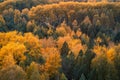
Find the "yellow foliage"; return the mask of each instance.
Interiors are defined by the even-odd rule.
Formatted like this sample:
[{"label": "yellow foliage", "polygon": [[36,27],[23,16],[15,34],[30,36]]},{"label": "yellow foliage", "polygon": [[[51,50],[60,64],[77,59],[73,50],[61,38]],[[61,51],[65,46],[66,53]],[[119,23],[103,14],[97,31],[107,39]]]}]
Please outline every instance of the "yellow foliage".
[{"label": "yellow foliage", "polygon": [[58,52],[57,48],[42,48],[41,51],[43,56],[46,60],[46,63],[41,67],[43,70],[44,71],[50,75],[56,74],[60,71],[58,71],[61,66],[61,59],[59,51]]},{"label": "yellow foliage", "polygon": [[72,39],[68,34],[67,36],[61,37],[59,37],[57,41],[57,45],[59,50],[61,49],[64,42],[66,41],[67,42]]},{"label": "yellow foliage", "polygon": [[15,65],[16,62],[15,61],[13,57],[13,55],[7,55],[9,56],[5,56],[2,63],[2,68],[10,67],[11,66]]},{"label": "yellow foliage", "polygon": [[14,43],[12,42],[8,44],[7,45],[2,47],[0,50],[0,59],[1,63],[0,61],[1,64],[2,62],[6,56],[11,56],[9,55],[13,56],[16,62],[24,61],[26,58],[24,54],[26,51],[26,47],[22,44],[18,43]]},{"label": "yellow foliage", "polygon": [[78,39],[73,39],[68,42],[69,47],[74,54],[76,56],[77,56],[79,52],[83,47],[80,40]]},{"label": "yellow foliage", "polygon": [[59,37],[57,42],[58,48],[59,49],[61,49],[64,42],[66,41],[68,43],[69,47],[74,54],[76,56],[77,56],[80,50],[84,48],[83,47],[80,40],[78,39],[73,39],[71,36],[67,35],[68,36],[60,37]]},{"label": "yellow foliage", "polygon": [[80,28],[79,28],[76,33],[77,37],[79,37],[83,34],[82,33],[80,30]]},{"label": "yellow foliage", "polygon": [[[2,15],[0,15],[0,26],[1,28],[4,24],[5,26],[5,21]],[[1,25],[2,25],[2,26],[1,27]]]},{"label": "yellow foliage", "polygon": [[17,43],[15,42],[20,43],[24,43],[25,39],[24,38],[21,34],[22,33],[18,33],[17,31],[11,31],[13,32],[1,33],[0,34],[0,45],[3,46],[7,45],[9,42],[14,42]]},{"label": "yellow foliage", "polygon": [[27,8],[23,9],[22,8],[22,13],[20,14],[24,15],[27,15],[29,11],[29,9]]},{"label": "yellow foliage", "polygon": [[57,27],[56,30],[57,34],[64,36],[68,35],[67,34],[67,31],[66,33],[65,27],[61,26],[63,27]]},{"label": "yellow foliage", "polygon": [[91,25],[92,25],[92,24],[89,17],[87,16],[86,16],[82,23],[86,24],[89,25],[87,24]]},{"label": "yellow foliage", "polygon": [[[18,31],[11,31],[13,32],[1,33],[0,34],[0,47],[2,51],[2,52],[0,51],[1,54],[0,55],[3,55],[3,53],[5,54],[12,53],[13,54],[14,52],[14,56],[16,59],[21,56],[17,56],[21,54],[21,55],[25,52],[23,51],[27,51],[31,56],[36,56],[40,54],[40,47],[41,47],[38,37],[35,37],[33,34],[29,33],[25,33],[23,36],[22,34],[17,32]],[[7,51],[8,48],[10,50]],[[5,48],[6,50],[4,50]],[[20,51],[17,51],[18,50]],[[9,52],[10,51],[12,52]]]},{"label": "yellow foliage", "polygon": [[25,39],[25,43],[27,43],[28,42],[30,47],[37,48],[35,47],[40,47],[39,40],[37,36],[35,36],[31,33],[25,33],[24,35]]},{"label": "yellow foliage", "polygon": [[20,23],[21,18],[21,14],[19,10],[15,10],[14,13],[14,21],[16,24]]},{"label": "yellow foliage", "polygon": [[71,36],[67,35],[68,36],[60,37],[58,39],[57,44],[59,51],[61,49],[64,42],[66,41],[68,43],[70,50],[75,54],[73,55],[77,56],[80,50],[84,50],[83,46],[84,47],[83,45],[82,45],[80,40],[78,39],[73,39]]},{"label": "yellow foliage", "polygon": [[94,41],[97,43],[101,43],[102,41],[103,40],[99,37]]},{"label": "yellow foliage", "polygon": [[53,30],[51,28],[51,26],[47,32],[48,35],[52,35],[53,34]]},{"label": "yellow foliage", "polygon": [[115,57],[115,53],[116,53],[114,48],[110,48],[107,52],[107,58],[109,62],[113,62],[113,61]]},{"label": "yellow foliage", "polygon": [[33,56],[37,55],[35,54],[40,54],[40,46],[41,48],[40,42],[37,36],[36,38],[32,33],[27,33],[25,34],[24,35],[25,41],[25,45],[27,49],[29,54]]},{"label": "yellow foliage", "polygon": [[108,49],[104,46],[94,46],[93,52],[97,53],[96,54],[96,55],[105,54],[106,54]]},{"label": "yellow foliage", "polygon": [[47,57],[45,65],[45,71],[49,73],[50,75],[57,74],[59,69],[61,66],[61,62],[60,53],[59,55],[58,51],[52,51],[54,52],[50,52],[52,53]]},{"label": "yellow foliage", "polygon": [[103,46],[95,46],[93,50],[96,54],[98,56],[102,55],[103,53],[107,59],[107,60],[109,63],[113,63],[113,62],[115,58],[116,52],[114,46],[111,48],[107,48]]}]

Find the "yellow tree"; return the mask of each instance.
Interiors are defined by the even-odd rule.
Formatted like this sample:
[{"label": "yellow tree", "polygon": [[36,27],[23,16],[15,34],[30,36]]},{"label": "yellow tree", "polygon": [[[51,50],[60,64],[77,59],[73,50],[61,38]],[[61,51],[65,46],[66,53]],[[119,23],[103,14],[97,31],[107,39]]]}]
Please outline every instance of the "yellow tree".
[{"label": "yellow tree", "polygon": [[43,63],[42,59],[43,61],[42,57],[40,49],[41,49],[41,46],[39,38],[31,33],[28,33],[24,34],[25,41],[24,45],[25,45],[27,50],[26,55],[27,56],[26,60],[25,64],[26,62],[26,65],[31,65],[29,64],[33,61],[40,63]]},{"label": "yellow tree", "polygon": [[29,54],[32,56],[36,56],[37,59],[37,56],[36,55],[40,53],[40,49],[41,47],[40,42],[37,36],[35,36],[31,33],[27,33],[25,34],[24,35],[25,41],[25,45],[27,49]]},{"label": "yellow tree", "polygon": [[61,36],[66,36],[67,34],[67,33],[64,26],[61,26],[56,28],[56,33]]},{"label": "yellow tree", "polygon": [[20,11],[16,9],[14,12],[14,22],[15,24],[19,24],[21,19],[21,12]]},{"label": "yellow tree", "polygon": [[0,15],[0,31],[6,31],[7,29],[7,27],[5,25],[6,23],[2,15]]},{"label": "yellow tree", "polygon": [[105,79],[106,80],[111,80],[109,79],[114,80],[112,79],[117,80],[118,80],[117,69],[115,67],[114,61],[116,52],[115,51],[114,47],[110,48],[99,46],[95,46],[93,50],[96,54],[96,56],[92,61],[92,66],[96,71],[96,79],[101,80]]},{"label": "yellow tree", "polygon": [[60,54],[57,49],[53,48],[55,49],[52,49],[51,53],[49,54],[46,60],[46,62],[44,66],[45,71],[50,75],[48,76],[54,76],[59,74],[59,70],[61,66],[61,59]]},{"label": "yellow tree", "polygon": [[16,62],[13,57],[13,55],[8,55],[6,56],[5,56],[2,62],[2,67],[0,68],[6,68],[12,66],[16,64]]},{"label": "yellow tree", "polygon": [[12,42],[10,43],[5,46],[3,46],[0,50],[0,63],[5,64],[3,63],[5,58],[7,57],[5,56],[13,56],[13,57],[17,64],[19,64],[19,63],[24,61],[26,58],[24,54],[26,51],[26,47],[22,44],[18,43],[14,43]]},{"label": "yellow tree", "polygon": [[5,26],[5,21],[2,15],[0,15],[0,26],[1,28],[4,24]]},{"label": "yellow tree", "polygon": [[0,45],[1,47],[6,45],[10,42],[14,42],[12,43],[16,42],[14,43],[18,42],[18,43],[22,44],[26,41],[25,40],[21,33],[19,33],[16,31],[11,31],[13,32],[1,33],[0,34]]}]

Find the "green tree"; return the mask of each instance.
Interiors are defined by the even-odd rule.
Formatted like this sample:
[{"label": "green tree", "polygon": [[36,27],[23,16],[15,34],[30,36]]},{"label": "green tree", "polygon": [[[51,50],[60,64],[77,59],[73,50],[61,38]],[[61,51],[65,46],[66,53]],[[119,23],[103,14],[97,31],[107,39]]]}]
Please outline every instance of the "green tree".
[{"label": "green tree", "polygon": [[75,59],[75,57],[73,52],[72,52],[66,56],[62,58],[62,70],[65,75],[66,76],[68,80],[72,80],[73,78],[73,70],[75,61],[74,63]]},{"label": "green tree", "polygon": [[13,8],[10,8],[5,10],[4,9],[3,13],[2,13],[5,20],[7,26],[9,30],[15,30],[14,21],[14,12]]},{"label": "green tree", "polygon": [[60,80],[67,80],[66,75],[65,77],[64,73],[62,73],[61,76]]},{"label": "green tree", "polygon": [[115,51],[116,51],[114,58],[115,56],[114,61],[115,69],[117,70],[117,74],[120,80],[120,62],[119,64],[120,58],[120,48],[119,50],[120,46],[120,45],[119,45],[115,47]]},{"label": "green tree", "polygon": [[90,19],[89,16],[86,16],[82,22],[81,21],[81,26],[80,27],[83,33],[84,33],[88,34],[90,27],[91,29],[92,24]]},{"label": "green tree", "polygon": [[69,51],[70,50],[68,45],[67,42],[64,42],[62,47],[61,50],[61,56],[64,57],[65,56],[66,57],[68,55]]},{"label": "green tree", "polygon": [[84,74],[82,74],[79,80],[87,80]]}]

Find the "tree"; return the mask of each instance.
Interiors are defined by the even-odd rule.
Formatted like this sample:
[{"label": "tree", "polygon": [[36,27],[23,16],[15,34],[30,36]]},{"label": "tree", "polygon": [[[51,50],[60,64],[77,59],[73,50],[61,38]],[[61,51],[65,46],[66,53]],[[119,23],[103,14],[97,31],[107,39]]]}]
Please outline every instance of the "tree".
[{"label": "tree", "polygon": [[1,28],[4,24],[5,26],[5,21],[2,15],[0,15],[0,26]]},{"label": "tree", "polygon": [[24,9],[23,8],[21,13],[22,17],[24,17],[28,22],[28,17],[29,9],[27,8]]},{"label": "tree", "polygon": [[27,32],[33,32],[35,27],[36,26],[34,21],[29,21],[27,24],[26,28]]},{"label": "tree", "polygon": [[76,33],[78,28],[78,24],[77,20],[74,20],[72,23],[73,29]]},{"label": "tree", "polygon": [[77,80],[81,77],[79,76],[82,75],[82,73],[83,73],[85,69],[84,58],[84,54],[82,50],[80,50],[80,51],[74,62],[75,62],[75,64],[73,70],[73,75],[75,80]]},{"label": "tree", "polygon": [[66,57],[69,53],[69,49],[70,50],[68,45],[67,42],[64,42],[62,47],[61,50],[61,55],[62,57]]},{"label": "tree", "polygon": [[84,75],[83,73],[80,78],[80,80],[87,80],[85,76]]},{"label": "tree", "polygon": [[74,65],[75,57],[73,52],[72,52],[66,56],[62,58],[62,70],[68,80],[72,80],[73,78],[73,71]]},{"label": "tree", "polygon": [[114,80],[112,79],[117,80],[119,80],[118,76],[119,78],[119,75],[117,75],[117,73],[118,72],[116,68],[115,69],[115,65],[111,63],[108,63],[107,66],[107,73],[105,77],[106,80]]},{"label": "tree", "polygon": [[12,66],[5,68],[1,69],[0,72],[0,80],[26,80],[26,74],[24,70],[20,67],[16,65],[12,65]]},{"label": "tree", "polygon": [[5,20],[7,26],[9,30],[15,30],[14,23],[14,11],[11,7],[10,9],[7,10],[7,9],[2,12],[4,13],[2,13]]},{"label": "tree", "polygon": [[104,13],[101,13],[100,18],[101,25],[104,26],[109,27],[110,25],[110,21],[109,16]]},{"label": "tree", "polygon": [[52,77],[54,80],[59,73],[59,71],[61,67],[61,58],[59,52],[55,49],[54,48],[52,52],[51,50],[51,52],[48,56],[46,60],[46,62],[44,66],[46,66],[44,68],[46,73],[47,72],[49,75],[51,79]]},{"label": "tree", "polygon": [[16,62],[13,57],[13,55],[9,55],[5,56],[2,62],[2,68],[5,68],[10,67],[16,64]]},{"label": "tree", "polygon": [[117,80],[118,80],[117,70],[116,69],[114,63],[114,58],[116,53],[115,52],[114,48],[109,48],[98,46],[100,47],[96,47],[95,50],[94,50],[97,55],[96,56],[92,61],[92,66],[91,64],[92,68],[94,68],[96,73],[96,77],[94,77],[94,79],[101,80],[105,79],[106,80],[114,80],[112,79]]},{"label": "tree", "polygon": [[0,48],[3,48],[1,47],[8,45],[6,44],[13,43],[24,44],[25,40],[25,39],[22,35],[22,34],[16,31],[11,31],[13,32],[2,33],[1,31],[0,36],[1,38],[0,39],[1,43],[0,41]]},{"label": "tree", "polygon": [[31,80],[40,80],[40,75],[38,67],[38,64],[34,62],[32,62],[28,68],[27,71],[27,76],[28,78],[26,79]]},{"label": "tree", "polygon": [[60,80],[67,80],[66,75],[65,77],[64,73],[62,73],[61,76]]},{"label": "tree", "polygon": [[100,55],[94,58],[91,65],[94,70],[95,68],[96,73],[95,74],[94,79],[98,80],[102,80],[106,78],[105,77],[107,73],[107,68],[106,63],[107,65],[107,60],[104,53],[101,53]]},{"label": "tree", "polygon": [[[7,56],[11,56],[9,55],[13,56],[13,57],[16,62],[17,65],[18,63],[18,65],[26,59],[25,55],[24,54],[26,51],[26,47],[22,44],[18,43],[14,43],[12,42],[8,44],[0,49],[0,59],[2,63],[6,55]],[[7,52],[10,51],[9,53]]]},{"label": "tree", "polygon": [[44,61],[42,57],[40,49],[41,49],[41,45],[39,40],[37,36],[35,36],[31,33],[28,33],[24,34],[25,41],[25,45],[27,50],[26,55],[25,53],[26,57],[25,64],[26,66],[31,64],[32,61],[36,62],[41,64],[45,62]]},{"label": "tree", "polygon": [[48,39],[44,38],[45,39],[40,39],[40,43],[43,49],[44,48],[50,48],[51,46],[51,48],[56,46],[56,41],[52,38],[54,37],[49,37]]},{"label": "tree", "polygon": [[46,72],[42,72],[44,73],[40,74],[40,80],[49,80],[50,78],[48,73]]},{"label": "tree", "polygon": [[117,79],[120,79],[120,62],[119,64],[120,58],[120,49],[119,51],[120,45],[117,46],[115,46],[115,50],[116,52],[114,56],[114,61],[115,69],[117,70],[117,74],[119,78]]},{"label": "tree", "polygon": [[[27,25],[26,15],[25,18],[23,14],[22,16],[22,13],[17,9],[15,9],[14,12],[14,22],[15,26],[14,24],[16,30],[24,32],[25,30],[26,32],[26,23]],[[24,12],[25,12],[25,11],[24,10]]]},{"label": "tree", "polygon": [[14,22],[15,24],[19,24],[21,19],[21,12],[20,11],[16,9],[14,12]]},{"label": "tree", "polygon": [[91,29],[92,24],[90,19],[89,16],[86,16],[82,22],[81,21],[81,26],[80,27],[82,32],[88,34],[90,27]]},{"label": "tree", "polygon": [[2,15],[0,15],[0,31],[3,32],[1,31],[6,31],[7,29],[5,25],[6,23]]},{"label": "tree", "polygon": [[66,36],[66,35],[71,33],[71,30],[69,26],[67,26],[66,21],[64,21],[60,24],[61,25],[56,28],[56,33],[60,36]]}]

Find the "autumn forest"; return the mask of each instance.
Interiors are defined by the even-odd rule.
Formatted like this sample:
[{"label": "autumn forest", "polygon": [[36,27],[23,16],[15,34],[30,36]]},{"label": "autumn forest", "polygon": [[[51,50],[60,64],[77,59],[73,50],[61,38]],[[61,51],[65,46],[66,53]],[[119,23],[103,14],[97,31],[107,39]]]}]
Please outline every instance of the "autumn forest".
[{"label": "autumn forest", "polygon": [[120,80],[120,4],[119,0],[100,0],[44,0],[0,0],[0,80]]}]

